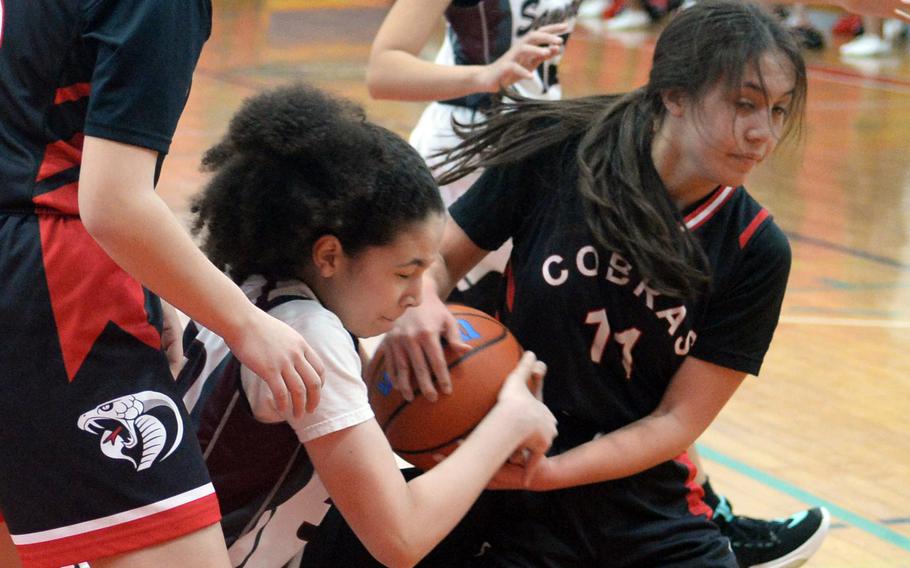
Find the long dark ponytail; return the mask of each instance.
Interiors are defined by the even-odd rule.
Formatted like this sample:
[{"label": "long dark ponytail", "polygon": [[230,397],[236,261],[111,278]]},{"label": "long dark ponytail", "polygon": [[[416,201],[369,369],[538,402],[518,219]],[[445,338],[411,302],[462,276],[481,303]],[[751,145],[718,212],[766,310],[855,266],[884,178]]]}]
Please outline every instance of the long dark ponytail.
[{"label": "long dark ponytail", "polygon": [[663,31],[657,43],[648,84],[625,95],[601,95],[561,101],[536,101],[512,96],[496,107],[486,121],[472,128],[458,128],[466,140],[447,152],[440,184],[450,183],[474,170],[520,162],[541,151],[562,146],[571,140],[578,140],[575,162],[578,176],[578,190],[583,199],[587,224],[599,246],[623,254],[657,292],[690,299],[705,290],[711,281],[705,256],[695,237],[685,229],[680,214],[651,162],[651,140],[665,113],[662,93],[676,89],[696,101],[721,80],[730,89],[739,88],[747,68],[759,69],[759,59],[770,51],[780,52],[793,68],[795,84],[785,136],[800,129],[806,92],[806,72],[798,44],[770,13],[755,5],[737,0],[706,0],[680,13]]}]

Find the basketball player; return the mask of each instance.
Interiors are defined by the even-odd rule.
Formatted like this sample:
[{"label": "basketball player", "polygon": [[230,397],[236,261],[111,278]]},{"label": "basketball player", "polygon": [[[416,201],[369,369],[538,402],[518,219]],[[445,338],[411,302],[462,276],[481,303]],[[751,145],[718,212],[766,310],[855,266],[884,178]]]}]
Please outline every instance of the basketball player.
[{"label": "basketball player", "polygon": [[[430,101],[412,132],[409,141],[431,165],[439,164],[438,153],[449,149],[460,141],[453,129],[453,120],[465,126],[483,121],[483,112],[491,106],[494,97],[503,89],[510,87],[523,96],[549,100],[562,98],[557,70],[563,47],[573,27],[581,0],[556,0],[489,2],[474,0],[398,0],[392,7],[375,38],[367,70],[367,84],[372,97],[384,99]],[[444,41],[433,63],[421,59],[420,54],[444,15],[447,25]],[[461,180],[453,185],[440,188],[447,206],[470,186],[469,180]]]},{"label": "basketball player", "polygon": [[[430,100],[409,140],[440,174],[446,171],[439,153],[457,145],[462,140],[453,129],[453,121],[464,126],[480,123],[500,89],[511,86],[519,95],[540,100],[559,100],[563,95],[557,72],[562,50],[575,24],[580,2],[568,0],[550,0],[530,3],[517,1],[493,3],[472,0],[398,0],[389,12],[373,42],[367,76],[371,95],[379,99]],[[815,535],[791,530],[789,522],[769,521],[733,515],[726,499],[714,492],[694,446],[687,451],[699,468],[696,481],[706,492],[706,501],[723,514],[722,530],[729,536],[745,566],[749,550],[761,550],[764,561],[788,555],[794,546]],[[509,257],[507,245],[487,256],[460,281],[451,299],[495,314],[501,289],[501,274]],[[444,201],[450,205],[478,179],[480,171],[476,170],[441,187]],[[422,60],[420,54],[443,15],[447,23],[444,40],[434,62]],[[416,370],[422,393],[433,400],[437,394],[426,365],[420,365]],[[444,365],[438,369],[442,386],[450,387]],[[403,383],[406,395],[410,387]]]},{"label": "basketball player", "polygon": [[[474,0],[398,0],[391,8],[373,42],[367,73],[367,84],[373,98],[430,101],[410,135],[410,142],[433,168],[440,165],[439,154],[457,144],[459,139],[453,130],[453,121],[465,125],[479,123],[501,89],[510,88],[524,96],[552,100],[562,98],[557,69],[564,44],[573,28],[581,0],[552,0],[485,2]],[[460,284],[458,301],[487,311],[491,309],[491,296],[498,287],[508,254],[508,244],[487,256]],[[420,54],[444,15],[447,24],[445,37],[434,63],[421,59]],[[470,187],[480,173],[476,173],[439,188],[445,204],[449,205]]]},{"label": "basketball player", "polygon": [[[431,268],[424,304],[401,318],[380,347],[394,374],[410,365],[408,343],[420,342],[432,364],[439,364],[433,332],[449,334],[453,321],[440,301],[475,262],[510,237],[514,242],[500,315],[522,343],[550,366],[544,399],[561,423],[551,456],[530,482],[530,491],[493,492],[483,499],[496,512],[478,537],[491,545],[476,565],[501,567],[646,566],[738,566],[728,541],[717,529],[694,481],[695,470],[685,453],[748,374],[757,374],[777,323],[790,265],[790,245],[769,214],[741,187],[747,174],[801,121],[806,90],[805,67],[798,47],[774,17],[748,2],[708,0],[678,14],[658,38],[648,85],[621,97],[595,97],[559,102],[522,101],[500,108],[451,153],[447,182],[481,166],[488,170],[451,209],[442,244],[443,262]],[[801,564],[822,542],[830,518],[827,511],[816,508],[787,522],[797,529],[787,555],[766,562],[749,553],[740,559],[741,565],[784,566]],[[525,489],[520,466],[494,480],[497,488]]]},{"label": "basketball player", "polygon": [[154,191],[155,180],[190,89],[192,73],[211,26],[210,0],[63,0],[52,2],[1,0],[0,5],[0,268],[4,284],[0,312],[0,508],[6,521],[0,532],[3,566],[17,566],[12,541],[25,567],[54,567],[91,559],[93,568],[169,566],[224,567],[229,563],[218,523],[218,503],[174,385],[162,344],[162,305],[152,291],[225,336],[239,357],[273,387],[278,405],[312,410],[318,401],[321,363],[294,329],[256,309],[233,283],[206,259]]},{"label": "basketball player", "polygon": [[220,336],[192,322],[184,336],[188,361],[178,379],[195,422],[224,516],[222,524],[233,566],[280,568],[302,552],[304,566],[352,566],[334,560],[332,536],[320,527],[332,501],[371,554],[388,566],[412,566],[456,525],[496,471],[519,446],[541,459],[555,434],[555,419],[524,385],[532,374],[542,377],[543,367],[528,353],[502,388],[497,405],[449,458],[429,472],[406,483],[368,403],[356,338],[380,335],[407,309],[420,303],[423,274],[437,255],[445,212],[435,182],[419,154],[398,136],[365,120],[359,107],[300,84],[261,94],[247,101],[232,121],[227,136],[206,154],[203,164],[215,176],[194,203],[195,231],[204,231],[203,248],[259,306],[302,332],[326,365],[326,381],[317,410],[300,418],[276,411],[274,401],[252,369],[238,362]]}]

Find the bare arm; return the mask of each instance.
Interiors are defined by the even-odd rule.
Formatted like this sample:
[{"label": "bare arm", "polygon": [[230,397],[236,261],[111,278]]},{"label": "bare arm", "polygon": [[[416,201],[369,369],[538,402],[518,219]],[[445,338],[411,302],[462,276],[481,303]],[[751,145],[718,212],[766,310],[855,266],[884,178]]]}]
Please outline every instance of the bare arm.
[{"label": "bare arm", "polygon": [[[537,471],[530,487],[535,490],[550,490],[627,477],[679,456],[703,433],[742,382],[746,373],[715,365],[689,356],[674,376],[657,409],[649,415],[626,426],[545,461]],[[518,466],[507,466],[497,477],[493,486],[501,488],[521,487],[524,482],[523,473]]]},{"label": "bare arm", "polygon": [[406,483],[398,470],[392,451],[374,419],[306,443],[306,448],[331,497],[359,539],[378,560],[387,566],[412,566],[430,551],[462,518],[496,471],[518,447],[528,447],[537,458],[541,458],[555,435],[555,419],[542,403],[536,400],[526,386],[529,376],[544,370],[531,353],[526,353],[518,367],[510,376],[499,397],[499,402],[453,454],[430,471]]},{"label": "bare arm", "polygon": [[367,86],[372,97],[382,99],[413,100],[443,100],[480,92],[495,92],[520,80],[532,77],[532,71],[544,61],[558,55],[563,41],[558,35],[567,31],[565,24],[548,25],[527,34],[499,59],[486,65],[441,65],[421,59],[419,55],[449,5],[451,0],[396,0],[374,39],[367,70]]},{"label": "bare arm", "polygon": [[157,153],[147,149],[93,137],[85,137],[79,189],[80,214],[87,231],[120,266],[154,292],[191,317],[223,337],[240,360],[269,384],[279,408],[284,409],[292,402],[296,414],[316,407],[321,384],[322,364],[300,335],[290,327],[257,309],[231,280],[208,261],[153,189]]}]

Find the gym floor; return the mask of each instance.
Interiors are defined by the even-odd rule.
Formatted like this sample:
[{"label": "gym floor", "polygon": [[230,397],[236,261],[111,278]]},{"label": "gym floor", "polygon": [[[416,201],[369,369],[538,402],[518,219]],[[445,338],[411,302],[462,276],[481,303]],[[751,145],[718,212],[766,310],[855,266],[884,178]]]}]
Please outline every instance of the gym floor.
[{"label": "gym floor", "polygon": [[[790,238],[795,258],[781,321],[759,379],[750,377],[699,442],[714,486],[734,503],[736,512],[756,517],[784,516],[808,506],[825,505],[833,514],[831,533],[809,565],[823,567],[910,567],[910,155],[910,47],[901,44],[893,56],[871,60],[843,61],[835,48],[846,39],[829,37],[826,49],[808,53],[810,87],[806,129],[801,143],[783,147],[751,176],[749,189],[772,213]],[[363,80],[371,41],[388,7],[388,0],[220,0],[216,3],[214,30],[196,74],[192,93],[158,189],[179,216],[186,215],[189,199],[206,179],[198,170],[199,156],[223,134],[230,116],[244,98],[267,87],[300,79],[362,103],[372,119],[407,137],[424,104],[370,100]],[[605,32],[601,21],[580,23],[568,46],[559,70],[566,97],[627,90],[646,81],[656,30],[618,34]],[[816,17],[834,19],[834,12],[820,12]]]}]

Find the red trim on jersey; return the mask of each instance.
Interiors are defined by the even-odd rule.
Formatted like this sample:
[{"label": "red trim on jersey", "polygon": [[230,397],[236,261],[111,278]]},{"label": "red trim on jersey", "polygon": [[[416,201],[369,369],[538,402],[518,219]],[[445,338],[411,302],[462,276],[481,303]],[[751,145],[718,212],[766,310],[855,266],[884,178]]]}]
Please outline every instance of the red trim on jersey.
[{"label": "red trim on jersey", "polygon": [[54,104],[58,105],[65,102],[75,101],[90,95],[91,87],[91,83],[78,83],[57,89],[55,96]]},{"label": "red trim on jersey", "polygon": [[684,218],[685,225],[692,232],[713,217],[722,207],[736,192],[736,188],[728,186],[719,186],[709,198],[700,206]]},{"label": "red trim on jersey", "polygon": [[67,141],[61,140],[47,145],[44,156],[35,181],[40,181],[55,174],[70,168],[80,165],[84,140],[84,133],[77,133],[74,137]]},{"label": "red trim on jersey", "polygon": [[[111,322],[154,349],[162,349],[159,331],[148,321],[143,287],[116,264],[88,233],[79,218],[60,215],[38,215],[45,274],[67,376],[72,381],[104,327]],[[41,200],[51,202],[59,192],[66,192],[60,200],[71,199],[75,192],[71,184],[40,196]]]},{"label": "red trim on jersey", "polygon": [[33,202],[37,205],[36,212],[41,213],[43,208],[49,209],[55,213],[76,216],[78,215],[78,182],[72,182],[72,183],[64,185],[52,191],[41,194],[33,198]]},{"label": "red trim on jersey", "polygon": [[768,210],[762,208],[756,216],[739,236],[739,246],[743,250],[750,239],[758,228],[770,215]]},{"label": "red trim on jersey", "polygon": [[688,490],[686,497],[689,511],[694,516],[705,515],[709,520],[713,515],[713,510],[704,501],[704,490],[695,480],[697,472],[697,468],[687,455],[686,451],[673,460],[687,468],[689,474],[685,484]]},{"label": "red trim on jersey", "polygon": [[149,547],[196,531],[218,522],[221,517],[218,503],[215,493],[205,496],[175,508],[110,527],[39,543],[16,546],[24,568],[53,568],[87,560],[97,559]]}]

